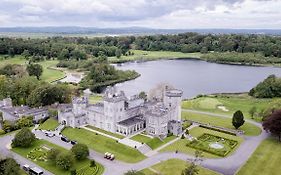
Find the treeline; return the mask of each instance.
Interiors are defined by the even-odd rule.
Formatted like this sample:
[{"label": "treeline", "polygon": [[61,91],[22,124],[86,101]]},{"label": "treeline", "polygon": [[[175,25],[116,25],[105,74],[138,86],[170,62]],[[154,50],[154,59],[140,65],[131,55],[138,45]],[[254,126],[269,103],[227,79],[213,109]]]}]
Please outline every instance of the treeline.
[{"label": "treeline", "polygon": [[87,56],[92,56],[97,57],[100,51],[107,56],[117,56],[121,54],[126,55],[129,49],[135,49],[151,51],[174,51],[187,53],[196,52],[206,53],[210,51],[221,52],[255,53],[259,53],[265,57],[277,57],[281,58],[281,36],[273,36],[249,34],[241,35],[243,34],[223,34],[219,35],[190,33],[182,33],[184,34],[170,35],[162,35],[140,36],[137,37],[133,36],[111,37],[107,36],[108,37],[85,38],[81,37],[55,37],[43,39],[4,38],[0,38],[0,54],[5,54],[9,55],[22,54],[27,57],[31,56],[36,60],[44,58],[50,59],[55,58],[62,60],[76,59],[78,60],[87,58]]},{"label": "treeline", "polygon": [[277,64],[281,63],[281,59],[280,58],[269,56],[271,57],[266,57],[260,53],[248,53],[228,52],[212,52],[205,54],[204,54],[200,57],[204,60],[211,62],[220,63],[225,64],[223,63],[230,64],[235,64],[248,65],[252,65],[273,64]]},{"label": "treeline", "polygon": [[274,75],[270,75],[270,76],[265,79],[265,80],[261,82],[255,87],[250,90],[249,95],[253,96],[257,98],[268,98],[281,97],[281,78],[279,78]]}]

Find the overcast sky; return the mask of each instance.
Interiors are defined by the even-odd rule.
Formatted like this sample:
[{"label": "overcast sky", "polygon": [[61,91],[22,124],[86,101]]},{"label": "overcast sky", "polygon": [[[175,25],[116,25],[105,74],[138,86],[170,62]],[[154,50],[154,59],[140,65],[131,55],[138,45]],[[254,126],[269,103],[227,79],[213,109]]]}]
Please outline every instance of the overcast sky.
[{"label": "overcast sky", "polygon": [[198,28],[268,28],[281,29],[281,0],[0,0],[0,27],[29,26],[73,26],[96,27],[104,28],[105,27],[124,27],[135,26],[155,28],[179,28],[183,29]]}]

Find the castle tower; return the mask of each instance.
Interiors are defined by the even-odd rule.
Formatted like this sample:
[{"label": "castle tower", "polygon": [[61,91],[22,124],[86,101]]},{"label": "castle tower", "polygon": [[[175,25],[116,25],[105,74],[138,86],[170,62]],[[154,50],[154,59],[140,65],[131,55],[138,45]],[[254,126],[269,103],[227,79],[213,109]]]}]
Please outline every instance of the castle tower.
[{"label": "castle tower", "polygon": [[116,132],[116,123],[125,119],[123,114],[125,110],[125,103],[127,99],[123,91],[117,93],[116,89],[115,89],[112,87],[109,88],[107,88],[107,89],[104,96],[104,111],[105,119],[103,124],[102,125],[102,129],[112,132]]},{"label": "castle tower", "polygon": [[73,109],[73,113],[76,115],[80,115],[85,114],[85,110],[88,105],[88,98],[86,97],[74,97],[72,100]]},{"label": "castle tower", "polygon": [[166,108],[170,111],[169,120],[173,120],[180,121],[181,119],[181,108],[182,96],[183,92],[181,90],[173,89],[168,89],[166,88],[164,95],[163,101]]}]

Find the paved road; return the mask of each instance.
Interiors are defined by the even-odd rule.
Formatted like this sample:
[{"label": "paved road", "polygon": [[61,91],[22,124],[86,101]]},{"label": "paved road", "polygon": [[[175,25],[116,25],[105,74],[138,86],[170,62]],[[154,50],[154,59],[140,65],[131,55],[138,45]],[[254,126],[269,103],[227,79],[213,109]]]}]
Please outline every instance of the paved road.
[{"label": "paved road", "polygon": [[[215,159],[210,159],[204,158],[202,165],[204,167],[221,173],[227,175],[232,175],[245,163],[255,150],[260,143],[266,138],[270,135],[263,130],[259,136],[251,137],[245,137],[244,136],[245,140],[236,151],[232,155],[225,158]],[[172,158],[176,158],[184,160],[191,160],[193,157],[189,155],[181,153],[172,153],[174,152],[160,153],[156,154],[140,162],[134,164],[126,163],[117,160],[111,161],[103,158],[103,154],[98,153],[90,149],[90,158],[94,159],[105,167],[104,175],[121,175],[130,170],[140,170],[151,166],[158,163]],[[44,139],[50,142],[63,147],[69,150],[72,146],[71,144],[61,141],[59,137],[55,137],[51,138],[47,137],[40,131],[34,131],[37,137]],[[1,138],[0,139],[0,143],[1,153],[3,152],[7,155],[12,154],[14,155],[16,153],[11,153],[5,146],[11,141],[12,137],[10,136],[6,136]],[[212,116],[225,117],[229,118],[230,116],[199,111],[189,110],[182,110],[184,111],[212,115]],[[29,164],[35,166],[28,160],[17,155],[15,155],[17,159],[21,162]],[[246,120],[249,122],[261,128],[261,124],[250,120]],[[44,170],[48,175],[52,173],[50,173]]]}]

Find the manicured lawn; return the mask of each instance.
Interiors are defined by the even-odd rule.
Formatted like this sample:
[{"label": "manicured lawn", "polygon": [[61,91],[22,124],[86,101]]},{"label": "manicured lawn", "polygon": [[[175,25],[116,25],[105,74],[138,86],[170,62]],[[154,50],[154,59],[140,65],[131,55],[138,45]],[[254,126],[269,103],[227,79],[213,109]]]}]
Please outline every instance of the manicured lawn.
[{"label": "manicured lawn", "polygon": [[[169,159],[169,160],[161,162],[151,167],[154,170],[158,172],[162,175],[181,175],[183,169],[184,170],[188,165],[189,164],[185,161],[178,159]],[[220,173],[217,173],[211,170],[201,167],[199,167],[199,175],[217,175]],[[141,171],[142,172],[146,175],[154,175],[155,173],[150,170],[148,168]]]},{"label": "manicured lawn", "polygon": [[281,161],[281,142],[274,138],[268,138],[261,143],[250,158],[242,168],[238,171],[237,175],[254,175],[252,174],[259,175],[280,175],[281,169],[280,163]]},{"label": "manicured lawn", "polygon": [[127,162],[132,162],[130,163],[138,162],[146,158],[145,157],[145,156],[135,149],[127,146],[120,143],[117,143],[117,141],[101,135],[100,134],[96,135],[94,132],[88,131],[84,129],[72,128],[65,128],[62,133],[69,138],[69,139],[78,141],[79,143],[83,143],[87,145],[92,149],[103,154],[107,152],[113,153],[115,155],[116,159]]},{"label": "manicured lawn", "polygon": [[144,135],[138,134],[130,138],[131,139],[137,141],[141,143],[147,143],[153,139]]},{"label": "manicured lawn", "polygon": [[89,102],[92,104],[94,104],[102,101],[103,98],[102,95],[98,95],[94,94],[95,95],[90,95],[89,98]]},{"label": "manicured lawn", "polygon": [[50,118],[47,120],[42,124],[40,124],[40,127],[39,125],[38,129],[47,130],[55,130],[55,127],[56,129],[59,125],[58,121],[56,119]]},{"label": "manicured lawn", "polygon": [[[225,118],[213,116],[206,115],[204,114],[200,114],[188,112],[182,112],[182,119],[187,119],[196,121],[217,126],[233,129],[235,129],[232,124],[232,119],[230,118]],[[261,133],[261,129],[258,127],[250,123],[246,122],[245,121],[244,125],[239,128],[241,130],[245,131],[245,135],[250,136],[256,136],[260,134]]]},{"label": "manicured lawn", "polygon": [[143,143],[145,143],[153,150],[175,139],[177,137],[175,136],[171,136],[164,138],[166,139],[161,140],[158,138],[150,138],[146,136],[138,134],[138,135],[135,136],[130,139]]},{"label": "manicured lawn", "polygon": [[[37,148],[39,148],[43,146],[45,146],[49,148],[54,148],[58,149],[62,151],[68,151],[63,148],[48,142],[44,140],[38,140],[34,145],[28,148],[14,148],[11,150],[22,156],[27,158],[27,155],[32,151]],[[66,171],[59,168],[52,162],[46,161],[38,161],[40,160],[29,159],[41,167],[57,175],[69,175],[70,173],[70,171]],[[89,166],[90,164],[90,160],[88,159],[81,161],[76,161],[73,168],[74,168],[79,171],[81,169]],[[102,165],[98,164],[99,168],[97,175],[101,175],[103,173],[104,169]],[[93,175],[91,174],[84,174],[87,175]]]},{"label": "manicured lawn", "polygon": [[[232,154],[235,149],[242,143],[243,139],[239,137],[211,130],[203,128],[197,127],[190,130],[190,134],[194,137],[196,137],[196,138],[204,134],[204,133],[213,135],[221,137],[228,139],[237,141],[238,143],[236,147],[228,154],[228,156]],[[189,154],[194,155],[195,151],[193,148],[186,146],[190,141],[186,139],[180,139],[174,143],[160,150],[160,152],[175,152],[177,149],[180,153],[181,152]],[[203,153],[204,157],[211,158],[218,158],[219,156],[210,153],[204,152]]]},{"label": "manicured lawn", "polygon": [[43,73],[41,77],[42,80],[49,82],[51,82],[60,78],[64,77],[64,72],[50,68],[51,67],[56,67],[56,64],[59,62],[56,60],[49,60],[47,61],[39,62],[39,64],[41,64],[43,68]]},{"label": "manicured lawn", "polygon": [[199,53],[184,53],[180,52],[162,51],[148,51],[136,50],[132,50],[130,51],[134,53],[134,55],[126,56],[122,56],[122,57],[118,59],[117,57],[109,57],[109,60],[112,62],[122,62],[126,61],[143,60],[151,60],[164,59],[183,58],[200,58],[201,54]]},{"label": "manicured lawn", "polygon": [[[242,94],[238,95],[218,95],[217,97],[213,96],[202,97],[194,99],[188,100],[182,102],[182,108],[187,109],[191,109],[204,111],[217,113],[224,114],[232,115],[235,111],[240,110],[242,111],[245,117],[250,119],[251,117],[249,113],[249,111],[254,105],[257,109],[257,111],[268,108],[271,104],[271,103],[275,101],[280,100],[280,98],[268,99],[259,99],[251,97],[246,94]],[[223,105],[229,111],[225,111],[217,107],[221,105]],[[261,121],[261,117],[255,117],[255,120],[260,121]]]},{"label": "manicured lawn", "polygon": [[114,133],[107,131],[104,130],[90,125],[88,125],[85,127],[92,129],[103,133],[108,135],[121,139],[126,137],[115,133]]}]

